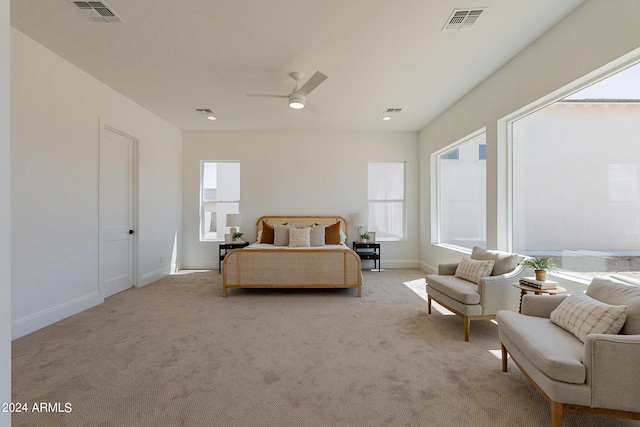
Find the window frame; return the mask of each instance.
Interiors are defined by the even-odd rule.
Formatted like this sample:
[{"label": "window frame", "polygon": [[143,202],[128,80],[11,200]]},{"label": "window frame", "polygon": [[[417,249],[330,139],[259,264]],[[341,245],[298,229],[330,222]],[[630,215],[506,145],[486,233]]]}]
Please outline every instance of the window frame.
[{"label": "window frame", "polygon": [[[442,234],[441,230],[442,220],[442,186],[440,156],[444,155],[455,150],[458,154],[457,160],[445,157],[441,159],[447,162],[463,162],[464,160],[460,158],[460,148],[467,144],[471,143],[478,138],[484,135],[485,139],[484,144],[486,148],[486,126],[436,151],[431,154],[431,241],[433,245],[447,248],[466,253],[470,253],[472,248],[453,244],[442,241]],[[484,222],[485,245],[488,238],[487,233],[487,222],[486,207],[488,202],[486,192],[485,194],[485,224]],[[486,159],[478,159],[479,150],[475,150],[475,158],[474,163],[480,163],[484,164],[486,169]],[[485,189],[487,184],[485,181]]]},{"label": "window frame", "polygon": [[[519,120],[590,86],[608,78],[621,71],[640,63],[640,50],[635,50],[591,72],[515,111],[497,121],[497,159],[500,166],[497,171],[497,178],[504,191],[497,192],[496,211],[498,226],[496,230],[496,236],[497,244],[510,252],[514,252],[514,183],[513,124]],[[591,280],[568,271],[550,271],[552,277],[583,285],[587,285]]]},{"label": "window frame", "polygon": [[[406,201],[407,183],[406,176],[407,172],[406,161],[368,161],[367,168],[367,202],[368,222],[367,229],[371,231],[371,227],[375,225],[371,223],[372,216],[370,210],[371,203],[381,203],[386,204],[401,203],[402,209],[402,235],[399,237],[389,237],[381,236],[378,232],[376,235],[376,242],[389,241],[407,241],[407,222]],[[369,189],[370,185],[369,178],[369,166],[373,164],[378,164],[385,165],[389,164],[402,165],[403,192],[402,199],[369,199]]]},{"label": "window frame", "polygon": [[[224,233],[215,238],[206,238],[205,227],[204,221],[206,216],[205,211],[206,203],[227,204],[237,204],[238,207],[237,212],[229,212],[232,213],[239,213],[239,207],[241,198],[240,194],[241,174],[241,162],[236,160],[201,160],[200,165],[199,180],[200,178],[199,201],[199,240],[202,242],[224,242]],[[221,164],[227,164],[231,163],[238,164],[239,169],[238,184],[239,189],[238,194],[240,197],[236,200],[221,200],[216,197],[216,200],[205,199],[204,194],[204,173],[206,164],[212,164],[210,163]],[[227,230],[228,231],[229,227],[225,227]]]}]

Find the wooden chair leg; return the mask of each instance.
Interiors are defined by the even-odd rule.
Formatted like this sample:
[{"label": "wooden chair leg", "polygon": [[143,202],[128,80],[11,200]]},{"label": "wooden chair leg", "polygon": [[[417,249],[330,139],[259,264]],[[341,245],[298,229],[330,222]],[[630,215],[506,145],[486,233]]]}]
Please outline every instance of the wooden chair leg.
[{"label": "wooden chair leg", "polygon": [[508,353],[504,345],[501,342],[502,360],[502,370],[503,372],[507,372],[508,357]]},{"label": "wooden chair leg", "polygon": [[465,341],[467,342],[469,341],[470,325],[471,320],[470,317],[466,316],[464,316],[464,329]]},{"label": "wooden chair leg", "polygon": [[428,295],[428,314],[431,314],[431,304],[432,300],[430,295]]},{"label": "wooden chair leg", "polygon": [[554,427],[562,427],[563,419],[563,403],[552,402],[550,403],[551,409],[551,422],[552,420],[551,426]]}]

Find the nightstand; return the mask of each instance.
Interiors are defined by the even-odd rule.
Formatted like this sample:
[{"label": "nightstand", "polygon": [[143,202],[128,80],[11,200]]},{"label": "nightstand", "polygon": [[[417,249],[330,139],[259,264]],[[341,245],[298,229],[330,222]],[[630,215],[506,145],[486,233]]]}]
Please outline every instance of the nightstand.
[{"label": "nightstand", "polygon": [[230,243],[232,244],[225,243],[221,243],[219,246],[219,273],[221,273],[222,269],[222,262],[229,251],[236,249],[243,248],[249,245],[251,243],[245,242],[241,242],[243,243]]},{"label": "nightstand", "polygon": [[381,250],[380,243],[371,243],[353,242],[353,249],[359,256],[363,260],[374,260],[374,268],[381,272]]}]

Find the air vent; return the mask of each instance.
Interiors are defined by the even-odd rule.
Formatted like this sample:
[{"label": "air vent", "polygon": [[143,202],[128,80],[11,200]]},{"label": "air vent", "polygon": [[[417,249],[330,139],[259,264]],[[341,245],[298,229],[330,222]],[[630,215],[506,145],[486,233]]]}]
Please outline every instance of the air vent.
[{"label": "air vent", "polygon": [[207,108],[199,108],[195,110],[197,111],[204,114],[213,114],[213,111],[211,109]]},{"label": "air vent", "polygon": [[90,1],[86,2],[82,1],[75,1],[69,0],[69,2],[75,6],[85,17],[94,22],[101,23],[115,23],[124,22],[105,2]]},{"label": "air vent", "polygon": [[400,108],[390,108],[386,109],[385,113],[388,114],[398,113],[402,111],[402,109]]},{"label": "air vent", "polygon": [[486,8],[475,8],[473,9],[454,9],[443,29],[443,31],[452,31],[472,29]]}]

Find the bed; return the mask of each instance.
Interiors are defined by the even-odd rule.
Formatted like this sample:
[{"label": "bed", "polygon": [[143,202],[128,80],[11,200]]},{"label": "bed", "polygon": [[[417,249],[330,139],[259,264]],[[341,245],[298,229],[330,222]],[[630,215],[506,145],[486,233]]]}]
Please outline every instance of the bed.
[{"label": "bed", "polygon": [[[361,259],[348,245],[348,226],[346,220],[339,216],[264,216],[258,219],[256,226],[257,243],[228,252],[223,263],[223,297],[227,297],[227,290],[234,288],[355,288],[361,297],[362,280]],[[275,228],[275,238],[282,236],[281,230],[284,226],[292,228],[314,227],[317,233],[321,230],[335,230],[339,227],[341,243],[306,247],[291,247],[275,240],[275,244],[267,243],[259,243],[264,233],[268,234]]]}]

